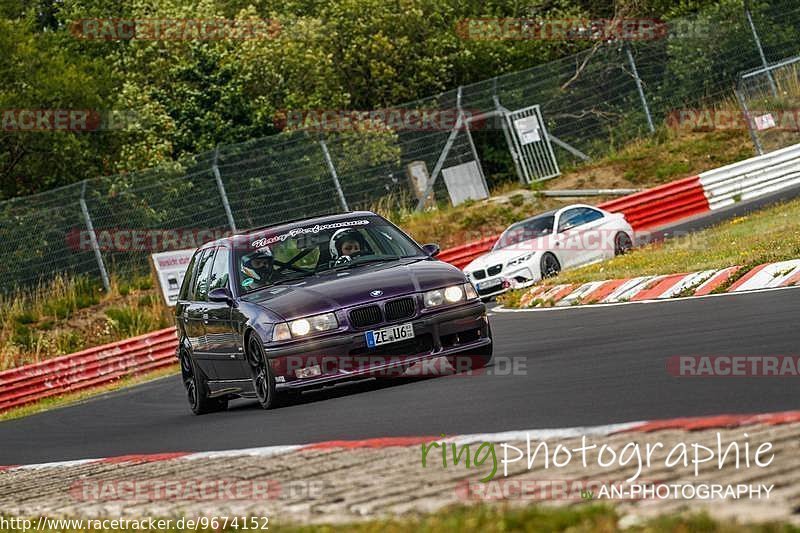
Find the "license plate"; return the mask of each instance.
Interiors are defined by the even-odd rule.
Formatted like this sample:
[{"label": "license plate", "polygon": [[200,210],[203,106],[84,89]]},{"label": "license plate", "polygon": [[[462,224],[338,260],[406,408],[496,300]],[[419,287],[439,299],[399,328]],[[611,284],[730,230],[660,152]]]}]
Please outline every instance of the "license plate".
[{"label": "license plate", "polygon": [[489,289],[496,286],[500,286],[503,282],[499,279],[492,279],[494,280],[489,280],[477,283],[477,289],[482,290]]},{"label": "license plate", "polygon": [[365,332],[366,341],[368,347],[374,347],[404,340],[414,338],[413,324],[408,323]]}]

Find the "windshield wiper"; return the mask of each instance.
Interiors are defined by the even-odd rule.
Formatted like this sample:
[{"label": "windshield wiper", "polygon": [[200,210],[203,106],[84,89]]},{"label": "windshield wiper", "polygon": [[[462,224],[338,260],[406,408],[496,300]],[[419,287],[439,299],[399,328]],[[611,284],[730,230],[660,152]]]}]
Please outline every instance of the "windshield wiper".
[{"label": "windshield wiper", "polygon": [[324,273],[333,271],[344,270],[356,266],[378,262],[396,261],[402,257],[395,255],[388,255],[386,256],[372,256],[361,259],[357,258],[351,261],[314,271],[317,273]]},{"label": "windshield wiper", "polygon": [[313,271],[302,275],[298,275],[287,277],[282,278],[278,280],[272,282],[268,285],[266,287],[278,285],[291,282],[297,281],[314,275]]}]

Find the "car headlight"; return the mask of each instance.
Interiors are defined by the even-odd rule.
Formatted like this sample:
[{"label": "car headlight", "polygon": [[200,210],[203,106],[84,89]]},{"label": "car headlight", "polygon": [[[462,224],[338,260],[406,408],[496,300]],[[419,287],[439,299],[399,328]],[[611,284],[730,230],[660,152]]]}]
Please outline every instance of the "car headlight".
[{"label": "car headlight", "polygon": [[423,298],[425,307],[435,307],[446,304],[453,304],[478,298],[477,294],[471,283],[465,283],[425,292]]},{"label": "car headlight", "polygon": [[313,316],[277,324],[273,332],[273,341],[278,341],[289,340],[293,338],[302,337],[338,328],[338,322],[334,313],[326,313]]},{"label": "car headlight", "polygon": [[508,262],[508,266],[512,266],[521,264],[526,262],[532,258],[533,254],[534,253],[530,253],[528,254],[527,254],[512,260]]}]

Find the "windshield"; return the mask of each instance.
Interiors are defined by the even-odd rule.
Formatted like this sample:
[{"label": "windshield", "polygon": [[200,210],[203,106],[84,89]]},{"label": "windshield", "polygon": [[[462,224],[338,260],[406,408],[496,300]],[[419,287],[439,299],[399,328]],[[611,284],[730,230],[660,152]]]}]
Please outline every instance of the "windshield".
[{"label": "windshield", "polygon": [[503,233],[494,246],[492,250],[497,250],[509,247],[522,242],[534,239],[541,236],[547,235],[552,233],[555,219],[554,215],[547,215],[534,218],[514,225],[510,227]]},{"label": "windshield", "polygon": [[237,274],[240,293],[247,293],[270,286],[294,281],[326,271],[350,268],[369,263],[394,261],[406,257],[415,257],[425,255],[418,245],[402,232],[380,217],[368,216],[360,219],[344,220],[326,224],[304,225],[300,222],[296,227],[282,228],[279,232],[268,230],[250,235],[237,246]]}]

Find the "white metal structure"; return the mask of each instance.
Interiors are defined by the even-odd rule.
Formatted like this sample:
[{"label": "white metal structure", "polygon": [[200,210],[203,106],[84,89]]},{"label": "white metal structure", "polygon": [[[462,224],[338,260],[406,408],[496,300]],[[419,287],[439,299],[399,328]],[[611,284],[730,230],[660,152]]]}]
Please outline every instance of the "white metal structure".
[{"label": "white metal structure", "polygon": [[708,199],[710,210],[719,209],[740,201],[754,198],[796,185],[800,184],[800,143],[767,154],[701,173],[699,179]]},{"label": "white metal structure", "polygon": [[509,140],[509,148],[525,182],[539,181],[558,176],[560,172],[541,113],[539,105],[535,105],[505,113],[505,117],[510,133]]},{"label": "white metal structure", "polygon": [[547,212],[514,224],[505,230],[491,251],[477,258],[464,268],[482,298],[488,299],[510,289],[528,286],[543,278],[556,275],[560,270],[572,268],[604,260],[631,249],[634,237],[633,230],[621,213],[611,213],[590,205],[573,204],[554,211]]}]

